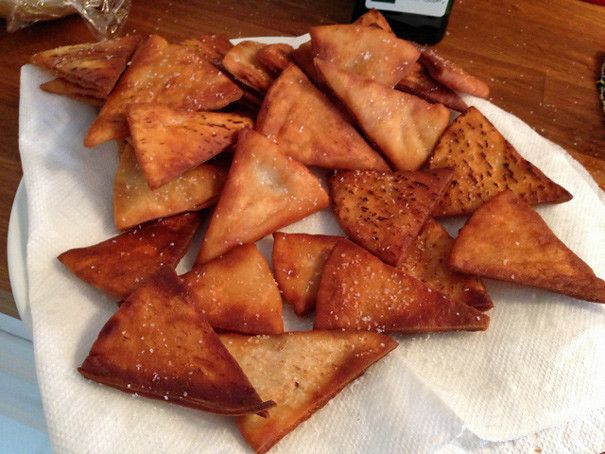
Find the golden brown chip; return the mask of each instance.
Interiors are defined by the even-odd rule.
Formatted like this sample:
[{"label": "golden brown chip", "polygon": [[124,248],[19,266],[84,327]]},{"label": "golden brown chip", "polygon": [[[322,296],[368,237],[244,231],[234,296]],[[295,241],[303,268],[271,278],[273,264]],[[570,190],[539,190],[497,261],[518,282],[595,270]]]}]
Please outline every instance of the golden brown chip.
[{"label": "golden brown chip", "polygon": [[385,17],[376,9],[371,9],[358,18],[354,23],[359,25],[366,26],[372,26],[377,27],[388,32],[393,33],[392,29]]},{"label": "golden brown chip", "polygon": [[520,197],[509,191],[504,191],[477,209],[467,221],[457,237],[452,250],[449,263],[456,270],[467,273],[510,282],[542,288],[592,302],[605,303],[605,281],[596,277],[592,269],[558,239],[541,217]]},{"label": "golden brown chip", "polygon": [[121,230],[127,229],[147,221],[188,211],[196,211],[211,205],[216,201],[226,177],[225,171],[213,165],[203,164],[189,171],[167,184],[156,190],[150,189],[138,165],[133,149],[129,144],[125,144],[120,157],[120,161],[114,182],[114,218],[117,228]]},{"label": "golden brown chip", "polygon": [[225,185],[202,244],[196,263],[200,264],[219,256],[238,245],[253,242],[281,228],[328,206],[329,199],[319,180],[303,165],[280,152],[277,146],[260,134],[250,129],[242,129],[239,133],[233,161]]},{"label": "golden brown chip", "polygon": [[197,305],[214,328],[249,334],[278,334],[283,332],[282,307],[282,300],[269,266],[254,244],[247,244],[231,250],[224,255],[201,265],[195,266],[192,271],[181,276],[182,280],[191,292],[197,295]]},{"label": "golden brown chip", "polygon": [[364,78],[344,70],[329,62],[316,60],[317,70],[337,97],[348,107],[365,133],[380,149],[398,170],[417,170],[426,161],[440,136],[447,126],[450,118],[449,110],[440,104],[430,104],[415,96],[392,89],[382,84]]},{"label": "golden brown chip", "polygon": [[243,41],[232,48],[225,56],[222,63],[225,69],[238,80],[262,93],[267,91],[273,81],[273,76],[261,63],[257,58],[257,53],[267,45],[252,41]]},{"label": "golden brown chip", "polygon": [[317,296],[314,329],[361,330],[384,332],[419,333],[460,330],[486,330],[490,320],[487,315],[461,302],[449,300],[446,296],[417,279],[406,274],[384,263],[372,254],[344,239],[337,243],[325,264]]},{"label": "golden brown chip", "polygon": [[512,190],[530,204],[566,202],[572,198],[571,194],[544,175],[539,169],[523,158],[478,109],[471,107],[454,121],[445,132],[437,144],[429,165],[431,169],[446,167],[454,169],[453,182],[435,212],[436,216],[448,216],[472,213],[475,209],[495,195],[507,189]]},{"label": "golden brown chip", "polygon": [[233,47],[228,37],[221,34],[204,34],[195,39],[186,40],[181,44],[192,46],[196,48],[198,52],[204,59],[213,64],[220,67],[222,65],[222,61],[227,52]]},{"label": "golden brown chip", "polygon": [[51,93],[65,96],[95,106],[102,106],[105,101],[105,97],[99,97],[97,91],[82,87],[81,87],[61,78],[57,78],[40,85],[40,88],[45,91]]},{"label": "golden brown chip", "polygon": [[412,244],[451,181],[452,171],[445,169],[429,173],[415,172],[347,171],[337,173],[329,179],[332,207],[340,225],[350,238],[393,266],[397,264],[408,246]]},{"label": "golden brown chip", "polygon": [[274,73],[279,74],[292,63],[291,53],[293,52],[292,46],[282,43],[275,44],[270,44],[265,46],[258,51],[256,55],[257,60],[268,69]]},{"label": "golden brown chip", "polygon": [[62,47],[37,53],[30,58],[32,63],[50,70],[54,74],[78,86],[94,90],[97,98],[102,98],[108,95],[118,80],[139,43],[140,38],[136,36],[127,36],[94,43],[87,43]]},{"label": "golden brown chip", "polygon": [[275,404],[270,401],[263,402],[240,367],[221,342],[204,317],[192,303],[193,296],[189,295],[172,268],[165,267],[134,292],[103,327],[88,356],[78,370],[85,377],[123,391],[215,413],[234,415],[261,412]]},{"label": "golden brown chip", "polygon": [[264,453],[314,413],[320,409],[349,383],[358,377],[373,364],[397,347],[397,343],[389,337],[375,333],[346,333],[325,331],[288,332],[280,335],[250,337],[238,335],[221,335],[220,339],[240,364],[242,368],[262,397],[271,396],[278,404],[270,410],[269,418],[245,416],[238,419],[238,426],[245,439],[257,453]]},{"label": "golden brown chip", "polygon": [[132,134],[132,142],[139,165],[151,189],[156,189],[174,179],[185,172],[208,160],[234,143],[239,129],[253,126],[251,118],[231,113],[186,111],[159,104],[136,104],[129,111],[127,117],[130,130]]},{"label": "golden brown chip", "polygon": [[303,71],[309,78],[315,82],[317,82],[317,73],[315,67],[314,60],[313,49],[311,41],[307,41],[299,46],[298,48],[293,51],[292,56],[294,61]]},{"label": "golden brown chip", "polygon": [[149,277],[157,272],[162,267],[175,267],[186,252],[191,241],[200,224],[199,214],[189,213],[138,226],[130,231],[92,246],[74,249],[62,253],[58,258],[67,268],[82,280],[116,298],[123,300],[145,281]]},{"label": "golden brown chip", "polygon": [[397,89],[419,97],[430,103],[440,103],[453,110],[464,112],[468,107],[457,93],[433,79],[422,65],[416,63],[413,70],[395,85]]},{"label": "golden brown chip", "polygon": [[170,44],[158,35],[152,35],[139,46],[130,65],[111,94],[87,133],[84,143],[89,148],[109,140],[124,138],[129,135],[126,113],[133,104],[152,102],[189,110],[218,110],[241,98],[242,92],[229,78],[204,58],[193,45],[177,44]]},{"label": "golden brown chip", "polygon": [[411,65],[418,59],[420,52],[412,43],[399,39],[390,32],[378,28],[352,24],[350,25],[335,25],[317,26],[310,29],[314,56],[332,63],[336,66],[367,79],[392,87],[411,69]]},{"label": "golden brown chip", "polygon": [[345,119],[339,111],[309,80],[297,66],[291,65],[281,74],[269,90],[257,119],[256,130],[278,144],[281,151],[305,164],[327,168],[348,169],[369,169],[388,170],[388,166],[378,153],[374,151]]},{"label": "golden brown chip", "polygon": [[433,49],[423,48],[420,58],[420,61],[434,79],[446,86],[454,90],[484,98],[489,97],[489,88],[487,84],[481,80],[465,72],[464,70],[454,63],[445,59],[441,56]]},{"label": "golden brown chip", "polygon": [[293,306],[294,312],[298,315],[306,315],[314,309],[318,286],[325,262],[339,238],[335,236],[300,234],[289,234],[277,232],[273,234],[274,240],[272,256],[273,266],[276,280],[287,302]]},{"label": "golden brown chip", "polygon": [[433,288],[441,292],[451,300],[460,302],[484,311],[493,307],[492,301],[481,280],[473,276],[449,270],[448,261],[454,240],[437,221],[430,218],[413,244],[406,250],[402,259],[396,267],[406,274],[417,278],[426,283]]}]

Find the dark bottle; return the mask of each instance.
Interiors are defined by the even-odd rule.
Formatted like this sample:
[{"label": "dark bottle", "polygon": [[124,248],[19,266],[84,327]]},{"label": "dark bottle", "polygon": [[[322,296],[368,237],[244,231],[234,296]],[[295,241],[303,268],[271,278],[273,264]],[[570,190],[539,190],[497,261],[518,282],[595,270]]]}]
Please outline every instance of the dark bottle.
[{"label": "dark bottle", "polygon": [[385,16],[397,36],[420,43],[431,44],[439,42],[444,37],[452,7],[453,0],[383,0],[379,1],[363,0],[356,0],[353,15],[354,20],[371,9],[377,9]]}]

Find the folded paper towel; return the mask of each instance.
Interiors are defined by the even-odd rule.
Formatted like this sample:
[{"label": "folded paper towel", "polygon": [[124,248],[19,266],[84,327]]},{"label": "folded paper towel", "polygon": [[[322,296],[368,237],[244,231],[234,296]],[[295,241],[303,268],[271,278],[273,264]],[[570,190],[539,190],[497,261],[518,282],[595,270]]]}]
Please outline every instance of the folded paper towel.
[{"label": "folded paper towel", "polygon": [[[605,307],[546,292],[502,283],[487,282],[495,304],[490,329],[484,333],[453,333],[396,337],[402,345],[274,448],[276,452],[304,451],[303,446],[314,452],[422,452],[443,447],[466,428],[483,439],[496,441],[513,439],[564,421],[589,410],[605,407],[604,368]],[[91,107],[40,91],[38,85],[49,78],[46,73],[28,65],[22,69],[19,143],[28,198],[29,236],[27,251],[29,290],[37,371],[51,438],[56,452],[144,452],[168,450],[172,452],[235,452],[247,449],[231,419],[134,397],[84,380],[76,371],[100,330],[116,308],[114,302],[69,275],[55,258],[63,251],[101,241],[115,234],[112,217],[112,184],[117,161],[115,146],[110,143],[92,150],[82,147],[82,139],[96,112]],[[575,195],[570,203],[537,208],[556,234],[601,276],[605,276],[605,197],[585,170],[559,147],[539,136],[523,122],[486,101],[468,97],[464,100],[478,107],[524,156]],[[290,232],[333,233],[340,231],[331,214],[325,210],[285,229]],[[286,308],[286,326],[290,329],[310,328],[310,321],[300,321]],[[305,39],[278,38],[274,40],[297,45]],[[258,242],[266,254],[271,248],[270,238]],[[462,222],[450,221],[447,226],[454,234]]]}]

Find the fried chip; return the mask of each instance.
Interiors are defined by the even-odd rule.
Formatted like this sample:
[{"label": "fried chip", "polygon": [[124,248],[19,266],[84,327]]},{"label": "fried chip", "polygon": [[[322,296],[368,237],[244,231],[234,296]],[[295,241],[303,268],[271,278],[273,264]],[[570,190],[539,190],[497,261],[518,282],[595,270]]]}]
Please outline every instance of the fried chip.
[{"label": "fried chip", "polygon": [[189,110],[218,110],[241,98],[242,92],[228,77],[205,59],[194,45],[170,44],[158,35],[152,35],[140,45],[133,58],[130,65],[108,98],[106,103],[91,126],[83,143],[89,148],[113,139],[126,138],[129,134],[126,116],[128,109],[134,104],[152,102]]},{"label": "fried chip", "polygon": [[323,93],[317,89],[297,66],[291,64],[277,79],[267,93],[256,123],[256,129],[278,145],[281,151],[305,164],[327,168],[348,169],[369,169],[388,170],[388,165],[364,140]]},{"label": "fried chip", "polygon": [[477,209],[464,225],[455,241],[448,264],[458,271],[510,282],[542,288],[587,301],[605,303],[605,281],[596,277],[592,269],[558,239],[541,217],[520,197],[509,191],[504,191],[493,198]]},{"label": "fried chip", "polygon": [[254,125],[250,118],[230,113],[186,111],[159,104],[137,104],[130,109],[127,116],[130,130],[132,134],[132,142],[139,165],[151,189],[157,189],[187,171],[210,159],[230,146],[235,142],[238,129]]},{"label": "fried chip", "polygon": [[127,229],[147,221],[189,211],[196,211],[213,204],[218,197],[226,177],[225,171],[213,165],[203,164],[188,171],[176,179],[156,190],[150,189],[138,165],[133,149],[129,144],[125,144],[120,157],[120,161],[114,182],[114,218],[117,228],[121,230]]},{"label": "fried chip", "polygon": [[453,110],[464,112],[468,107],[457,93],[433,79],[422,65],[416,63],[413,70],[401,79],[396,86],[397,89],[419,97],[430,103],[440,103]]},{"label": "fried chip", "polygon": [[417,278],[445,295],[448,299],[466,304],[482,311],[493,308],[493,303],[481,280],[473,276],[450,270],[448,263],[454,240],[437,221],[430,218],[413,244],[406,250],[402,260],[398,263],[397,268],[406,274]]},{"label": "fried chip", "polygon": [[266,92],[273,82],[273,76],[261,63],[257,58],[257,53],[267,45],[252,41],[243,41],[233,47],[224,57],[222,63],[225,69],[238,80],[245,84],[262,93]]},{"label": "fried chip", "polygon": [[231,250],[224,255],[201,265],[195,266],[193,270],[180,277],[191,292],[197,295],[197,305],[214,328],[248,334],[278,334],[283,332],[282,303],[280,294],[268,264],[254,244],[247,244]]},{"label": "fried chip", "polygon": [[81,279],[96,288],[120,300],[124,299],[129,295],[149,277],[154,274],[162,267],[175,267],[186,252],[191,241],[200,224],[199,214],[189,213],[145,224],[125,233],[92,246],[74,249],[62,253],[58,258],[69,270]]},{"label": "fried chip", "polygon": [[404,273],[399,270],[384,263],[372,254],[347,240],[340,240],[334,248],[325,264],[317,296],[314,329],[361,330],[384,332],[417,333],[460,330],[486,330],[489,323],[489,317],[476,309],[461,302],[449,300],[446,296],[417,279]]},{"label": "fried chip", "polygon": [[276,44],[270,44],[265,46],[258,51],[256,55],[257,60],[270,71],[277,74],[280,73],[293,62],[291,55],[293,51],[292,46],[282,43],[278,43]]},{"label": "fried chip", "polygon": [[311,41],[307,41],[299,46],[299,47],[292,52],[292,57],[294,61],[303,71],[307,76],[307,77],[316,82],[318,80],[314,62],[314,58],[312,45]]},{"label": "fried chip", "polygon": [[220,339],[238,362],[262,397],[269,396],[277,402],[267,418],[248,416],[238,417],[238,426],[245,439],[257,453],[264,453],[324,405],[347,385],[358,377],[373,364],[397,347],[397,343],[389,337],[375,333],[345,333],[325,331],[309,331],[305,332],[291,332],[280,335],[249,337],[238,335],[221,335]]},{"label": "fried chip", "polygon": [[134,292],[103,327],[89,354],[78,371],[85,377],[123,391],[215,413],[234,415],[261,412],[275,404],[270,401],[263,402],[236,361],[229,353],[204,317],[192,303],[192,298],[171,268],[164,267],[161,271]]},{"label": "fried chip", "polygon": [[61,78],[57,78],[40,85],[40,88],[45,91],[51,93],[65,96],[91,105],[101,107],[104,103],[106,98],[99,97],[97,91],[78,86]]},{"label": "fried chip", "polygon": [[204,34],[195,39],[185,40],[182,44],[195,47],[200,55],[207,61],[218,67],[222,66],[222,61],[227,52],[233,47],[228,37],[221,34]]},{"label": "fried chip", "polygon": [[277,146],[260,134],[250,129],[242,129],[239,133],[233,161],[223,190],[207,231],[197,258],[196,263],[201,264],[226,252],[235,246],[256,241],[262,237],[328,206],[329,199],[319,180],[302,164],[280,152]]},{"label": "fried chip", "polygon": [[273,234],[274,240],[272,258],[275,278],[287,302],[293,306],[294,312],[298,315],[304,315],[310,313],[314,308],[319,283],[325,262],[336,243],[340,237],[323,235],[297,234],[290,234],[279,232]]},{"label": "fried chip", "polygon": [[329,179],[332,208],[340,225],[349,238],[369,250],[387,263],[395,266],[409,245],[412,244],[426,222],[451,181],[452,171],[447,169],[431,172],[406,172],[350,171],[338,172]]},{"label": "fried chip", "polygon": [[372,8],[364,14],[357,19],[354,23],[363,26],[372,26],[377,27],[387,32],[394,33],[390,25],[384,16],[376,9]]},{"label": "fried chip", "polygon": [[483,203],[495,195],[507,189],[512,190],[530,204],[566,202],[572,198],[571,194],[544,175],[539,169],[523,158],[478,109],[471,107],[463,114],[457,117],[439,140],[429,164],[430,169],[449,167],[454,169],[453,182],[434,214],[438,216],[450,216],[471,213]]},{"label": "fried chip", "polygon": [[420,56],[420,61],[434,79],[453,90],[485,98],[489,97],[489,88],[487,84],[481,80],[467,73],[460,67],[454,63],[445,59],[437,53],[434,49],[424,48]]},{"label": "fried chip", "polygon": [[440,104],[430,104],[420,98],[390,88],[341,69],[334,64],[316,59],[316,66],[320,74],[335,94],[350,110],[365,133],[380,149],[398,170],[417,170],[426,161],[440,136],[447,126],[450,118],[449,110]]},{"label": "fried chip", "polygon": [[109,94],[124,70],[130,58],[140,42],[140,38],[136,36],[126,36],[124,37],[93,43],[87,43],[60,47],[35,54],[31,57],[31,63],[47,69],[57,76],[78,86],[94,90],[97,98],[104,98]]},{"label": "fried chip", "polygon": [[320,59],[328,61],[341,68],[367,79],[392,87],[411,69],[411,65],[418,59],[420,52],[414,45],[406,41],[399,39],[392,33],[375,27],[369,27],[352,24],[350,25],[335,25],[317,26],[310,29],[314,56]]}]

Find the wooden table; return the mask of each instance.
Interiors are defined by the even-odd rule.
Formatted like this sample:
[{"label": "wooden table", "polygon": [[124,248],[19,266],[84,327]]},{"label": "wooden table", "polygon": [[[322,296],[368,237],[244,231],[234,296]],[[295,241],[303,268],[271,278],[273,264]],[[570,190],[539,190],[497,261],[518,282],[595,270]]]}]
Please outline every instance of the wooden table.
[{"label": "wooden table", "polygon": [[[442,53],[471,72],[481,76],[492,86],[492,102],[520,117],[543,135],[564,147],[589,170],[601,187],[605,189],[605,117],[600,110],[595,85],[598,65],[605,53],[605,8],[575,0],[492,1],[488,0],[456,0],[446,37],[438,46]],[[147,1],[133,0],[133,5],[126,27],[127,31],[143,34],[160,33],[170,40],[187,38],[203,32],[220,32],[232,37],[304,34],[310,25],[350,21],[352,0],[317,1],[239,0],[202,0],[182,2],[162,0]],[[3,133],[0,151],[0,241],[5,244],[12,200],[21,176],[18,148],[18,117],[19,69],[34,52],[66,44],[89,41],[93,38],[79,17],[73,16],[61,20],[37,25],[10,35],[4,31],[4,22],[0,24],[0,129]],[[6,249],[2,248],[0,254],[0,311],[18,317],[9,286]]]}]

